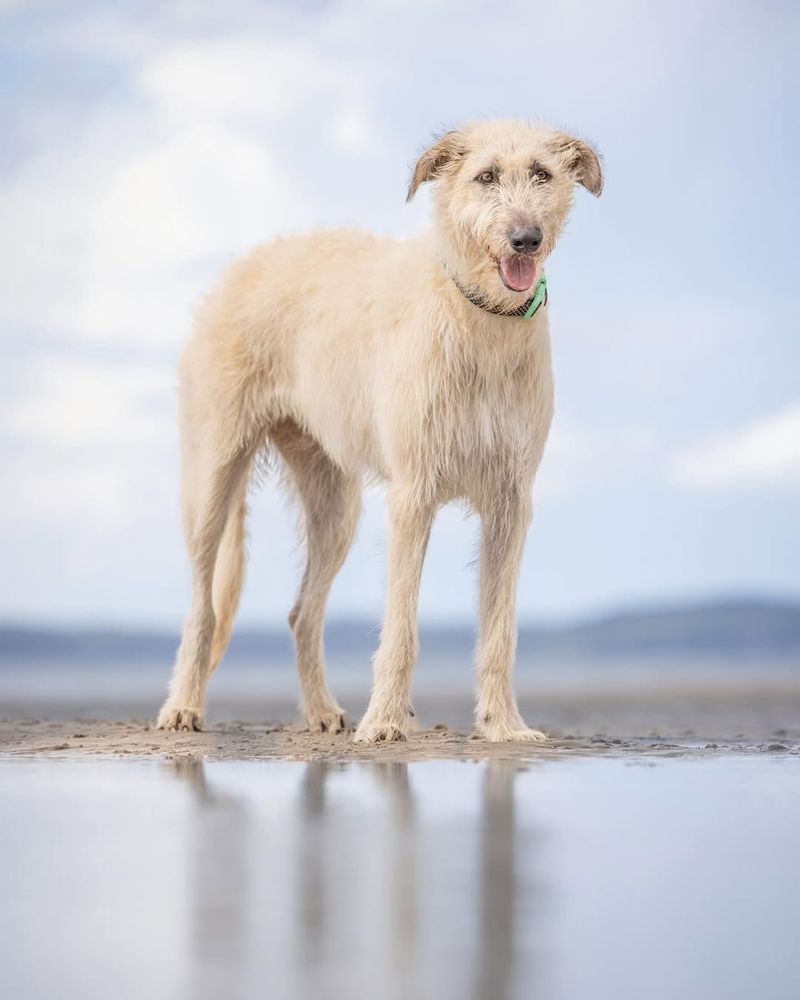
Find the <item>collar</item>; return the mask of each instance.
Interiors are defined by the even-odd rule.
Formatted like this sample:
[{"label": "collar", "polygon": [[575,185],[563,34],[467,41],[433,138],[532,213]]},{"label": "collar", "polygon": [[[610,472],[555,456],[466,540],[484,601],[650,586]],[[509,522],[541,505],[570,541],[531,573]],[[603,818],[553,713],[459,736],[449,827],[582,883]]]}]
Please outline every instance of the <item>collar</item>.
[{"label": "collar", "polygon": [[542,305],[546,305],[548,300],[547,283],[545,275],[542,273],[537,282],[532,297],[515,309],[509,311],[489,304],[477,289],[463,286],[456,277],[448,272],[449,276],[455,285],[465,298],[474,305],[494,315],[510,317],[517,317],[527,320],[532,319]]}]

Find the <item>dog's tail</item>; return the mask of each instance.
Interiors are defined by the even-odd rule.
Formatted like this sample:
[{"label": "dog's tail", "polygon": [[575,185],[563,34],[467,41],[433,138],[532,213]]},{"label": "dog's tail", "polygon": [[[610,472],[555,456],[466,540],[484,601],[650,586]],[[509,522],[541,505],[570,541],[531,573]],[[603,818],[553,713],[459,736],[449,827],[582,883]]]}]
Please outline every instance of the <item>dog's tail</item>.
[{"label": "dog's tail", "polygon": [[222,659],[229,643],[235,615],[239,604],[246,568],[246,521],[248,510],[246,499],[249,475],[245,475],[237,495],[232,502],[220,543],[213,577],[212,602],[216,621],[210,660],[210,673],[214,671]]}]

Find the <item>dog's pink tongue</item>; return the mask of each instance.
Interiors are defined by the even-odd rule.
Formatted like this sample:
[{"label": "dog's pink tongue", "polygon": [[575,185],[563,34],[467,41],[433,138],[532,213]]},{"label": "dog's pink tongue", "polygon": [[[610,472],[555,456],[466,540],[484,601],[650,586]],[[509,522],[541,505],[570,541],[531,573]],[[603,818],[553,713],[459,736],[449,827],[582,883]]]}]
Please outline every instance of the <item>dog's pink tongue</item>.
[{"label": "dog's pink tongue", "polygon": [[531,257],[519,255],[501,259],[500,264],[503,276],[506,283],[511,289],[521,292],[530,288],[533,283],[536,273],[536,261]]}]

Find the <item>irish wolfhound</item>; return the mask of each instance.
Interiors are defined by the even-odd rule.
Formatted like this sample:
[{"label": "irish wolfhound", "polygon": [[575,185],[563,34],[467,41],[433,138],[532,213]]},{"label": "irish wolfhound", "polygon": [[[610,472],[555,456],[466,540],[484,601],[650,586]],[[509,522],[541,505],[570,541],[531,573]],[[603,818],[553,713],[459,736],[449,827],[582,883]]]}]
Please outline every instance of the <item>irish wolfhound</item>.
[{"label": "irish wolfhound", "polygon": [[531,512],[532,485],[551,422],[553,393],[543,261],[553,249],[569,211],[576,182],[598,196],[603,182],[598,156],[588,144],[560,131],[521,121],[491,121],[447,132],[421,155],[413,171],[407,198],[433,180],[434,230],[406,241],[344,230],[273,240],[232,266],[203,307],[181,363],[182,507],[193,580],[192,601],[159,727],[184,730],[200,728],[208,679],[226,650],[243,580],[246,494],[256,457],[267,448],[277,455],[301,503],[308,561],[291,615],[305,721],[311,730],[337,732],[346,728],[345,714],[328,688],[323,655],[323,622],[328,592],[355,536],[364,476],[386,482],[389,517],[388,589],[371,699],[354,737],[363,742],[403,739],[409,727],[411,677],[418,649],[416,616],[421,570],[434,514],[441,505],[459,499],[481,518],[477,728],[490,741],[540,741],[544,735],[525,727],[510,683],[516,642],[516,589],[519,565]]}]

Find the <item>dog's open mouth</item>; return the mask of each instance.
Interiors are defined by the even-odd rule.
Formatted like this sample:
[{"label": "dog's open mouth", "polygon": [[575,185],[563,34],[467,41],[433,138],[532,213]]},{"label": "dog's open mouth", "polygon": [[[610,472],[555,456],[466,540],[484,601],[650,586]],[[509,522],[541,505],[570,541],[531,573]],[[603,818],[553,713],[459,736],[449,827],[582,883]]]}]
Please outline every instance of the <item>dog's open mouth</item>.
[{"label": "dog's open mouth", "polygon": [[508,257],[501,258],[499,262],[499,271],[501,279],[507,288],[516,292],[525,292],[532,286],[536,276],[537,266],[536,260],[532,257],[520,254],[516,254]]}]

